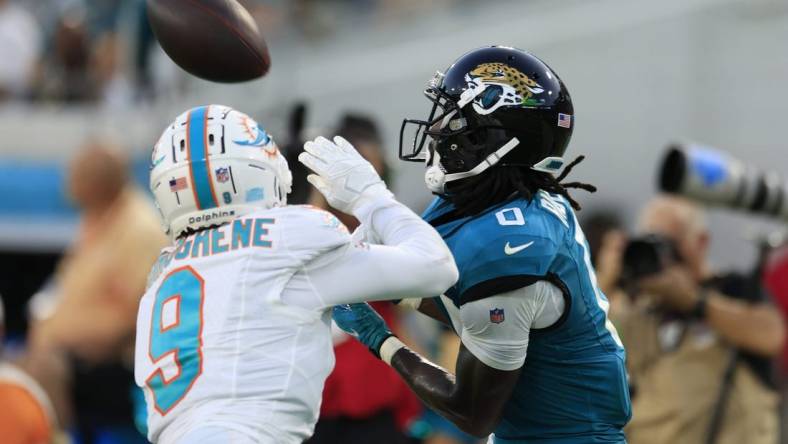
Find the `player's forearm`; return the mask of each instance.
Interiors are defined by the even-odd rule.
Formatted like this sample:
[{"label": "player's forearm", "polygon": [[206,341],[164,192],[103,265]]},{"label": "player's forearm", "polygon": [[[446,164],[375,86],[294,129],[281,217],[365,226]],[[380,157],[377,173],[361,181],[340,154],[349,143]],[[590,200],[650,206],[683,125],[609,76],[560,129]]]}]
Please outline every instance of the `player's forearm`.
[{"label": "player's forearm", "polygon": [[444,292],[454,283],[456,270],[453,264],[442,266],[425,266],[419,255],[395,247],[376,245],[365,245],[347,248],[341,257],[326,265],[308,271],[311,287],[319,294],[320,306],[325,307],[369,301],[430,297]]},{"label": "player's forearm", "polygon": [[395,246],[411,254],[425,266],[438,267],[437,272],[441,272],[454,278],[450,285],[456,281],[457,273],[452,254],[436,230],[411,210],[391,197],[382,197],[362,207],[354,214],[384,245]]},{"label": "player's forearm", "polygon": [[[428,406],[466,432],[479,437],[488,435],[490,431],[486,428],[474,423],[473,403],[463,403],[459,398],[454,375],[437,365],[427,360],[400,343],[390,357],[385,350],[387,343],[381,350],[381,358],[392,366],[420,399]],[[391,341],[398,341],[395,337]]]},{"label": "player's forearm", "polygon": [[[356,216],[374,230],[384,245],[373,245],[357,246],[348,250],[343,257],[326,266],[310,271],[310,279],[314,287],[319,289],[322,301],[327,306],[377,300],[432,297],[446,291],[458,279],[458,272],[451,253],[436,231],[406,207],[391,198],[383,197],[363,207]],[[354,285],[336,285],[350,282]]]}]

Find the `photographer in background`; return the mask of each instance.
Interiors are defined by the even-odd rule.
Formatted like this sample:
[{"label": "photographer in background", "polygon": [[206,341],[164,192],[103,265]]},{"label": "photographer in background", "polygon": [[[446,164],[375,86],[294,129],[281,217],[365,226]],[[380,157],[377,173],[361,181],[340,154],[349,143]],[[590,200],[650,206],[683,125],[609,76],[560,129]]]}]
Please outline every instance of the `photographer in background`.
[{"label": "photographer in background", "polygon": [[[648,241],[631,241],[622,252],[622,287],[629,297],[629,304],[622,304],[611,315],[618,328],[626,348],[633,404],[633,418],[626,431],[630,444],[658,443],[775,444],[778,438],[777,396],[769,377],[771,359],[780,353],[785,337],[785,328],[781,316],[770,304],[756,280],[733,274],[714,275],[707,260],[710,238],[701,211],[689,202],[677,198],[659,197],[648,203],[641,213],[640,231]],[[652,245],[652,260],[634,255],[635,246]],[[649,270],[646,264],[656,262]]]}]

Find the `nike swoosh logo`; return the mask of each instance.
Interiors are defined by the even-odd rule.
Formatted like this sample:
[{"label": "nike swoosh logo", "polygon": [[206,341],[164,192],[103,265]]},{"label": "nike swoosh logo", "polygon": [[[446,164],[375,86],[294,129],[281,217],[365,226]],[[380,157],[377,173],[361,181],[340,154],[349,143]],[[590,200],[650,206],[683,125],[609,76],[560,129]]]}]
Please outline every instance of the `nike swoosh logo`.
[{"label": "nike swoosh logo", "polygon": [[525,244],[515,247],[510,246],[509,242],[507,242],[505,246],[504,251],[506,255],[512,255],[517,253],[531,246],[534,242],[535,241],[532,241]]}]

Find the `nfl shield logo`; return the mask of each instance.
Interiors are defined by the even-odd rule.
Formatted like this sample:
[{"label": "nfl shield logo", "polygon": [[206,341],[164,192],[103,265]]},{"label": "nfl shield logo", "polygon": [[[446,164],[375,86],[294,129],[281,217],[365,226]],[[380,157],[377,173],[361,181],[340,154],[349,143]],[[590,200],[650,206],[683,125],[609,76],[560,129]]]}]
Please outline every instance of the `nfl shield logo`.
[{"label": "nfl shield logo", "polygon": [[502,323],[505,319],[505,316],[504,309],[495,308],[495,309],[490,310],[490,321],[493,323],[498,324]]},{"label": "nfl shield logo", "polygon": [[227,182],[230,178],[229,176],[229,172],[228,168],[222,167],[223,168],[218,168],[216,171],[216,177],[218,182],[223,183]]}]

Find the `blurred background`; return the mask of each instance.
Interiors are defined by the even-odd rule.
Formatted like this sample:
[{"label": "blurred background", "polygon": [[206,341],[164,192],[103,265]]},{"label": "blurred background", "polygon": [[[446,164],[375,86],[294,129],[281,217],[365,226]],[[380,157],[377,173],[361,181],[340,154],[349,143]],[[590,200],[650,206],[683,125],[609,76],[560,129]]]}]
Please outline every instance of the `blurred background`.
[{"label": "blurred background", "polygon": [[[64,251],[76,256],[77,244],[92,233],[79,212],[89,206],[75,194],[72,183],[91,174],[69,166],[86,148],[112,151],[102,165],[114,164],[145,190],[152,146],[164,127],[185,108],[216,102],[242,110],[260,121],[283,147],[297,147],[304,137],[339,131],[348,112],[368,135],[367,119],[374,122],[374,142],[379,146],[395,195],[419,212],[431,198],[423,183],[421,166],[396,162],[399,126],[404,117],[426,118],[430,106],[421,94],[427,81],[468,49],[490,44],[510,45],[534,52],[560,74],[573,96],[577,123],[567,156],[587,155],[575,176],[600,188],[595,195],[578,195],[587,215],[605,215],[617,229],[632,231],[642,205],[657,193],[658,167],[670,142],[695,141],[720,148],[745,162],[788,177],[788,155],[784,132],[788,98],[788,3],[784,0],[665,0],[658,2],[622,0],[495,0],[242,0],[260,24],[271,51],[272,70],[263,80],[231,86],[208,83],[190,76],[174,65],[159,48],[147,24],[143,0],[0,0],[0,294],[5,304],[5,358],[28,368],[62,366],[30,358],[32,327],[46,310],[46,297],[55,287]],[[777,246],[786,222],[727,210],[709,211],[710,260],[715,268],[749,273],[759,260],[759,243],[768,237]],[[45,388],[57,412],[59,403],[72,405],[65,417],[55,413],[72,438],[86,442],[140,442],[111,420],[108,433],[87,431],[102,419],[81,426],[74,388]],[[417,409],[400,424],[414,440],[433,439],[433,443],[472,442]],[[404,315],[400,327],[427,351],[449,356],[454,344],[427,321]],[[82,355],[75,364],[89,374],[106,358]],[[133,337],[133,321],[126,320],[117,337]],[[117,219],[122,225],[145,225],[133,215]],[[113,366],[129,368],[122,357],[112,357]],[[63,372],[71,383],[81,381],[73,370]],[[298,199],[308,201],[308,189]],[[146,250],[133,257],[148,258]],[[122,291],[136,294],[133,285]]]}]

